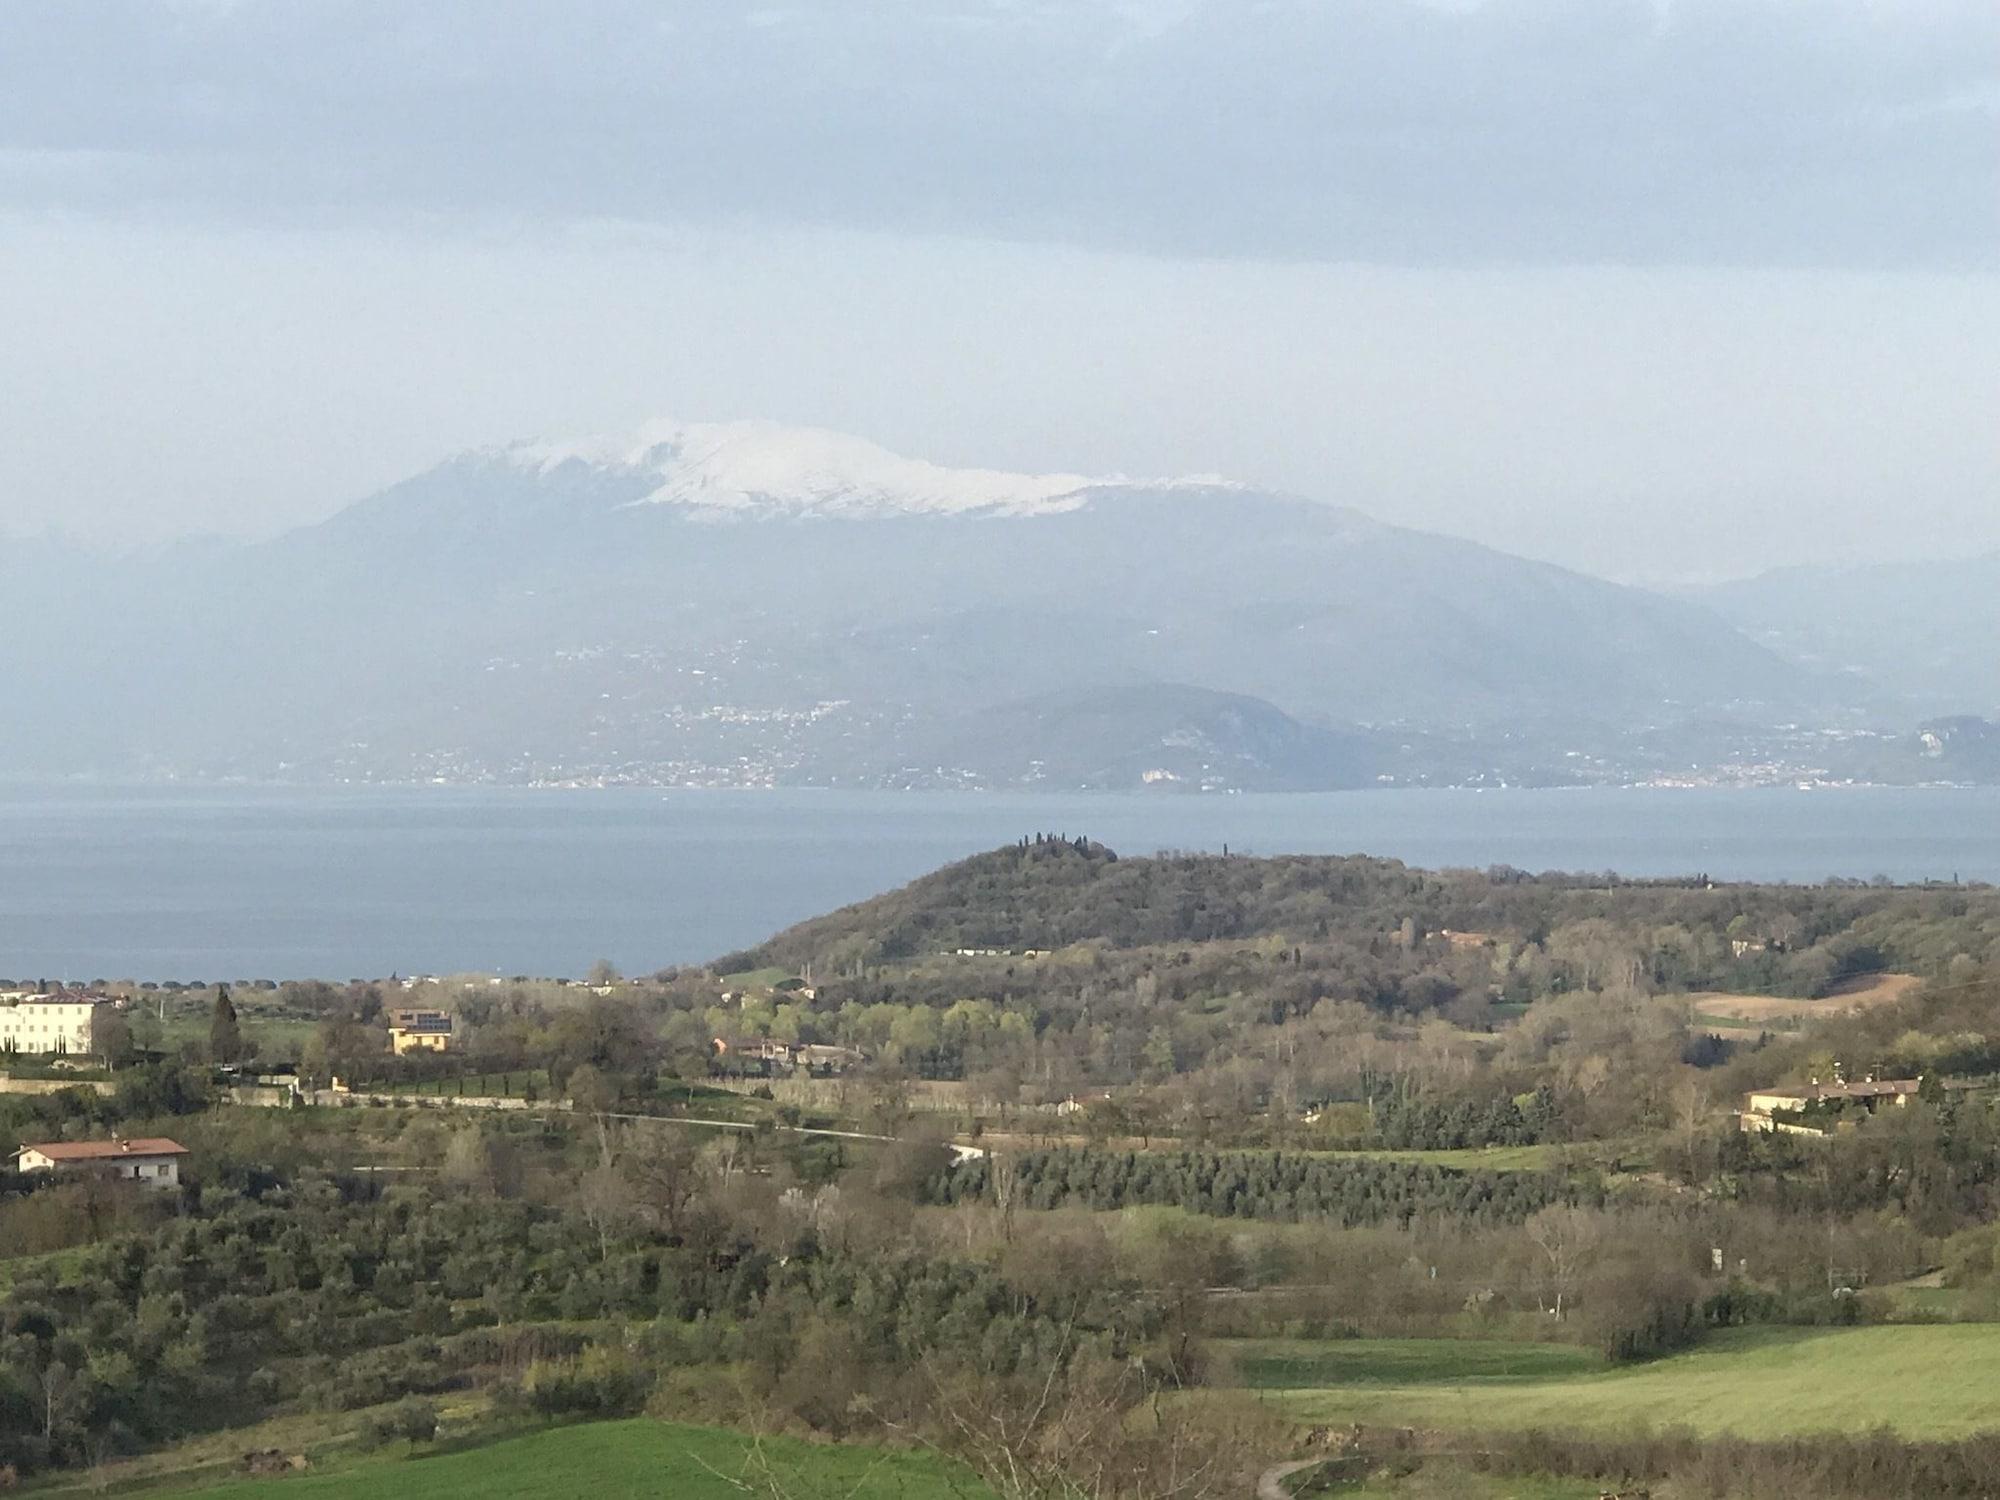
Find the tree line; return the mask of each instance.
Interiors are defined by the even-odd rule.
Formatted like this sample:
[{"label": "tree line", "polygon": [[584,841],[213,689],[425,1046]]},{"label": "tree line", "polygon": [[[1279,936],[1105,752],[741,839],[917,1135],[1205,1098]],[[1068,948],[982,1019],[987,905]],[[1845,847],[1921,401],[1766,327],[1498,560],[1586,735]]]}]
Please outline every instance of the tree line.
[{"label": "tree line", "polygon": [[946,1205],[991,1198],[1004,1186],[1021,1206],[1042,1211],[1071,1206],[1106,1212],[1139,1205],[1169,1206],[1213,1217],[1325,1223],[1344,1228],[1389,1224],[1406,1225],[1419,1218],[1438,1216],[1479,1223],[1518,1223],[1545,1206],[1574,1200],[1580,1189],[1556,1175],[1536,1172],[1455,1171],[1428,1163],[1363,1157],[1334,1159],[1281,1152],[1124,1151],[1059,1149],[1022,1151],[999,1166],[987,1159],[935,1174],[926,1185],[926,1200]]}]

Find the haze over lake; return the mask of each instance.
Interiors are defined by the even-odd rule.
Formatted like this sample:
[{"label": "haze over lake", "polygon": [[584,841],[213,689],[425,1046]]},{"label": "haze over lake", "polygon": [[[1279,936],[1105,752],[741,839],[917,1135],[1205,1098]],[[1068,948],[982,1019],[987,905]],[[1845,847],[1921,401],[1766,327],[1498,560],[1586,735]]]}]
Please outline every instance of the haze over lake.
[{"label": "haze over lake", "polygon": [[236,979],[471,971],[575,976],[602,956],[631,971],[709,959],[803,918],[899,884],[940,864],[1037,831],[1086,834],[1130,855],[1175,848],[1262,853],[1374,853],[1429,867],[1490,865],[1812,883],[1830,876],[2000,880],[2000,790],[1616,791],[1377,792],[1312,795],[926,795],[909,793],[385,790],[118,790],[14,786],[0,790],[0,974],[9,977]]}]

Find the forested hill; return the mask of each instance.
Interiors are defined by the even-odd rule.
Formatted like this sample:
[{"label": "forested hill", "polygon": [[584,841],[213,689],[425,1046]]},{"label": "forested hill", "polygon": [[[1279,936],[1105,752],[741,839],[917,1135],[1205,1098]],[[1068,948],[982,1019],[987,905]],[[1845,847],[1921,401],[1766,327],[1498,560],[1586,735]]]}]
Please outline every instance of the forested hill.
[{"label": "forested hill", "polygon": [[1984,962],[2000,955],[2000,890],[1974,886],[1896,887],[1846,880],[1791,886],[1716,884],[1695,873],[1681,879],[1635,881],[1604,874],[1531,874],[1507,868],[1429,872],[1365,855],[1255,857],[1170,853],[1130,859],[1087,839],[1038,836],[952,864],[898,889],[789,928],[757,948],[716,960],[719,972],[812,965],[829,978],[864,965],[896,964],[963,949],[1050,950],[1087,942],[1114,949],[1266,938],[1310,945],[1400,946],[1454,932],[1516,948],[1546,944],[1554,932],[1616,934],[1615,948],[1653,951],[1664,929],[1695,970],[1714,970],[1711,950],[1746,944],[1730,966],[1733,980],[1813,992],[1843,976],[1891,966],[1934,973],[1959,954]]},{"label": "forested hill", "polygon": [[941,868],[903,887],[794,926],[754,950],[717,961],[721,969],[889,961],[966,948],[1051,949],[1089,940],[1122,947],[1285,934],[1323,934],[1333,913],[1395,912],[1391,926],[1439,882],[1394,861],[1360,857],[1233,858],[1170,854],[1128,859],[1091,840],[1039,835]]}]

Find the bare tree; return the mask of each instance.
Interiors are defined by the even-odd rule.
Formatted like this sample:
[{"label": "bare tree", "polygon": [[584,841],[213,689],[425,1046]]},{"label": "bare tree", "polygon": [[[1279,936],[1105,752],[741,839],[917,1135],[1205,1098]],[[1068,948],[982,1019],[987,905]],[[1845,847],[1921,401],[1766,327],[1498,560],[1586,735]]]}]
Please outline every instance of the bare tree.
[{"label": "bare tree", "polygon": [[1011,1242],[1014,1236],[1014,1221],[1019,1195],[1019,1177],[1017,1164],[1013,1157],[993,1150],[986,1157],[988,1183],[998,1215],[1001,1236],[1004,1242]]},{"label": "bare tree", "polygon": [[44,1442],[54,1447],[58,1429],[79,1419],[87,1404],[87,1394],[76,1373],[61,1361],[52,1359],[37,1374],[36,1383],[41,1399]]},{"label": "bare tree", "polygon": [[947,1371],[931,1360],[923,1367],[930,1383],[929,1416],[937,1434],[928,1444],[961,1462],[1000,1500],[1218,1500],[1241,1495],[1263,1456],[1283,1441],[1257,1413],[1180,1400],[1179,1393],[1151,1387],[1133,1365],[1089,1358],[1073,1350],[1067,1333],[1061,1351],[1037,1377],[1012,1380]]},{"label": "bare tree", "polygon": [[622,1164],[634,1204],[663,1233],[676,1241],[685,1236],[705,1183],[695,1143],[681,1130],[655,1128],[645,1148],[628,1151]]},{"label": "bare tree", "polygon": [[1555,1206],[1542,1209],[1525,1222],[1526,1234],[1545,1258],[1554,1318],[1564,1319],[1578,1279],[1601,1242],[1601,1225],[1594,1214],[1574,1206]]},{"label": "bare tree", "polygon": [[628,1217],[632,1208],[624,1179],[614,1164],[607,1163],[591,1169],[583,1174],[577,1186],[575,1201],[585,1220],[598,1234],[600,1245],[600,1260],[608,1263],[611,1240]]},{"label": "bare tree", "polygon": [[1702,1183],[1708,1144],[1706,1130],[1710,1109],[1710,1101],[1707,1089],[1698,1077],[1690,1076],[1682,1081],[1674,1095],[1675,1130],[1684,1159],[1689,1183],[1698,1189]]}]

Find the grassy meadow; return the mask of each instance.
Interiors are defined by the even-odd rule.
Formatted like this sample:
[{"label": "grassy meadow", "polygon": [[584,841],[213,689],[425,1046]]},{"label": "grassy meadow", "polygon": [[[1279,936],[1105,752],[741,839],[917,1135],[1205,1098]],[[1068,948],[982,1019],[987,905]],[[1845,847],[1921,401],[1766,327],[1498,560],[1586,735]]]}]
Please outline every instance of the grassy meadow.
[{"label": "grassy meadow", "polygon": [[1305,1421],[1476,1431],[1540,1429],[1613,1433],[1643,1426],[1763,1438],[1887,1427],[1910,1438],[1951,1438],[2000,1427],[2000,1324],[1959,1324],[1835,1329],[1747,1329],[1719,1332],[1695,1351],[1640,1365],[1613,1368],[1580,1351],[1496,1341],[1388,1340],[1265,1343],[1236,1352],[1243,1383],[1261,1389],[1288,1414]]},{"label": "grassy meadow", "polygon": [[748,1493],[816,1500],[987,1500],[988,1492],[961,1472],[926,1454],[863,1447],[809,1444],[786,1439],[756,1440],[734,1432],[639,1419],[553,1427],[467,1449],[404,1453],[401,1445],[335,1471],[264,1480],[234,1480],[198,1490],[151,1488],[146,1493],[180,1495],[195,1500],[261,1500],[265,1496],[321,1500],[538,1500],[561,1495],[589,1495],[594,1500],[730,1500]]}]

